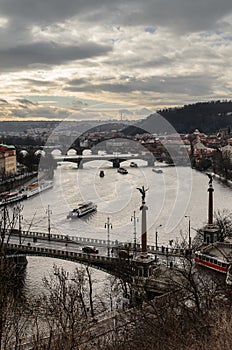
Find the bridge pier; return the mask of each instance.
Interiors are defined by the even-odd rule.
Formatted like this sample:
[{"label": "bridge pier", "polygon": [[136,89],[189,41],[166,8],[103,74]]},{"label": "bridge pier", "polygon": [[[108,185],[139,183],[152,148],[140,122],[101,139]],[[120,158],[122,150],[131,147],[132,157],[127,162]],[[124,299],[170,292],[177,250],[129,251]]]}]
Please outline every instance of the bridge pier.
[{"label": "bridge pier", "polygon": [[117,157],[116,159],[112,160],[113,166],[113,168],[119,168],[120,166],[120,161]]},{"label": "bridge pier", "polygon": [[154,158],[153,157],[148,159],[147,160],[147,166],[153,167],[154,165]]},{"label": "bridge pier", "polygon": [[77,161],[77,165],[78,169],[83,169],[83,163],[82,159],[78,159]]}]

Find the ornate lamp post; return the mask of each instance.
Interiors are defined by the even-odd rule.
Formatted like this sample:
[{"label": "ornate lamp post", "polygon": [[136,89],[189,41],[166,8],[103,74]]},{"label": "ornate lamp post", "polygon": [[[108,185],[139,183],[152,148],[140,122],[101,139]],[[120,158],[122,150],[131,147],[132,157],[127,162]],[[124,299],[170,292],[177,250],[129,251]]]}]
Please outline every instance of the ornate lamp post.
[{"label": "ornate lamp post", "polygon": [[155,248],[157,252],[158,249],[158,228],[163,226],[162,225],[161,223],[157,228],[156,226],[155,239]]},{"label": "ornate lamp post", "polygon": [[48,216],[48,238],[49,242],[51,238],[51,229],[50,218],[51,213],[52,215],[52,210],[51,212],[50,208],[48,204],[48,210],[47,208],[46,212]]},{"label": "ornate lamp post", "polygon": [[191,249],[191,223],[190,219],[191,219],[189,215],[185,215],[185,218],[188,218],[188,248]]},{"label": "ornate lamp post", "polygon": [[134,211],[133,214],[132,218],[131,216],[131,221],[133,221],[134,227],[134,256],[136,253],[136,246],[137,242],[136,237],[136,223],[138,220],[138,219],[135,214],[137,213]]},{"label": "ornate lamp post", "polygon": [[110,241],[109,239],[110,229],[112,229],[112,224],[110,223],[110,219],[108,216],[107,221],[105,224],[105,228],[107,228],[107,255],[109,258],[110,254]]}]

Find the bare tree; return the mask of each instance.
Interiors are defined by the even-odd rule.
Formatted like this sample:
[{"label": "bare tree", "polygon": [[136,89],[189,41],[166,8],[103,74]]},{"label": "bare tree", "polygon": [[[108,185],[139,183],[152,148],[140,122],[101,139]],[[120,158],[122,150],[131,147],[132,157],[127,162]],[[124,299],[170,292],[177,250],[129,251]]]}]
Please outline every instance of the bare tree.
[{"label": "bare tree", "polygon": [[224,295],[222,292],[223,286],[218,278],[205,274],[197,269],[194,265],[193,261],[189,258],[183,260],[183,265],[181,269],[165,269],[165,275],[170,282],[170,291],[160,296],[156,297],[150,302],[143,302],[140,305],[124,314],[125,332],[120,334],[112,343],[107,345],[105,349],[110,349],[119,350],[123,349],[130,350],[144,349],[163,350],[177,350],[198,349],[201,344],[212,344],[211,338],[214,333],[215,329],[213,329],[216,315],[216,310],[222,310],[223,303],[219,297]]},{"label": "bare tree", "polygon": [[232,236],[232,213],[228,211],[230,210],[225,209],[221,211],[219,210],[214,214],[215,218],[215,222],[218,227],[219,227],[220,231],[220,240],[223,241],[227,238],[231,238]]},{"label": "bare tree", "polygon": [[18,206],[9,206],[5,205],[0,208],[0,311],[0,349],[9,349],[9,345],[13,339],[15,347],[15,350],[18,345],[21,337],[24,333],[26,326],[27,317],[25,317],[19,296],[20,287],[19,283],[21,283],[23,277],[22,274],[22,270],[15,264],[14,256],[8,257],[12,252],[8,252],[7,248],[7,244],[9,241],[12,233],[16,226],[18,219],[20,207]]},{"label": "bare tree", "polygon": [[54,266],[53,271],[49,276],[43,279],[43,283],[46,291],[35,301],[32,307],[33,319],[33,324],[31,330],[35,345],[40,349],[63,349],[68,350],[77,349],[81,342],[87,340],[89,336],[87,330],[95,313],[94,309],[93,288],[91,274],[89,268],[76,268],[74,273],[70,274],[62,268]]}]

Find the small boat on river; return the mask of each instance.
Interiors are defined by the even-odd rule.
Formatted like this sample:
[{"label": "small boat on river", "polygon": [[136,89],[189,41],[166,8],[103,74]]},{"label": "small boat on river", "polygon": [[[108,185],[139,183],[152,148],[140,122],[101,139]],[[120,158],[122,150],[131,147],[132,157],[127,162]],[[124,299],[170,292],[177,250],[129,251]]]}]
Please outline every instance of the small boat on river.
[{"label": "small boat on river", "polygon": [[152,171],[156,173],[163,173],[163,170],[159,168],[152,168]]},{"label": "small boat on river", "polygon": [[119,167],[117,171],[118,173],[123,174],[128,174],[128,172],[125,168],[121,167]]},{"label": "small boat on river", "polygon": [[76,219],[74,218],[79,218],[97,210],[97,205],[92,202],[85,202],[80,204],[75,208],[71,211],[69,213],[67,216],[67,218]]}]

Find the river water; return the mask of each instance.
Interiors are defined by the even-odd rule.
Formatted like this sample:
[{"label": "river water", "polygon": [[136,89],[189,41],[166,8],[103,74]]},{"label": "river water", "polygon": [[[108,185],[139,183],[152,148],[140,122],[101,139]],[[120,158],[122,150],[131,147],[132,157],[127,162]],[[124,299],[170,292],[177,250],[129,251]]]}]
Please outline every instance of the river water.
[{"label": "river water", "polygon": [[[48,208],[50,212],[50,221],[51,233],[56,233],[73,236],[107,239],[107,228],[104,227],[108,219],[113,228],[110,228],[110,240],[116,240],[126,242],[134,242],[134,222],[132,218],[135,211],[136,223],[136,240],[140,243],[141,229],[141,194],[138,188],[144,187],[146,191],[147,219],[147,239],[149,244],[155,244],[155,232],[158,231],[158,245],[168,245],[170,240],[179,241],[188,237],[188,227],[190,219],[191,236],[195,236],[195,230],[207,222],[208,188],[208,177],[204,174],[187,167],[174,167],[162,166],[163,173],[157,174],[141,160],[136,160],[139,168],[131,168],[128,161],[121,164],[127,169],[129,174],[123,175],[118,173],[109,162],[99,161],[94,161],[84,164],[84,168],[78,170],[74,163],[64,163],[55,170],[54,188],[23,202],[23,229],[30,229],[31,231],[48,232]],[[41,279],[51,271],[53,264],[63,267],[67,270],[73,270],[77,264],[43,257],[28,257],[26,284],[32,292],[40,290],[41,284]],[[232,211],[231,188],[214,179],[213,183],[214,191],[214,211],[226,209]],[[67,214],[79,203],[88,200],[94,201],[97,205],[97,212],[84,218],[76,220],[67,219]],[[95,277],[99,280],[103,280],[105,275],[99,271],[94,271]],[[104,170],[105,177],[99,178],[99,170]]]}]

